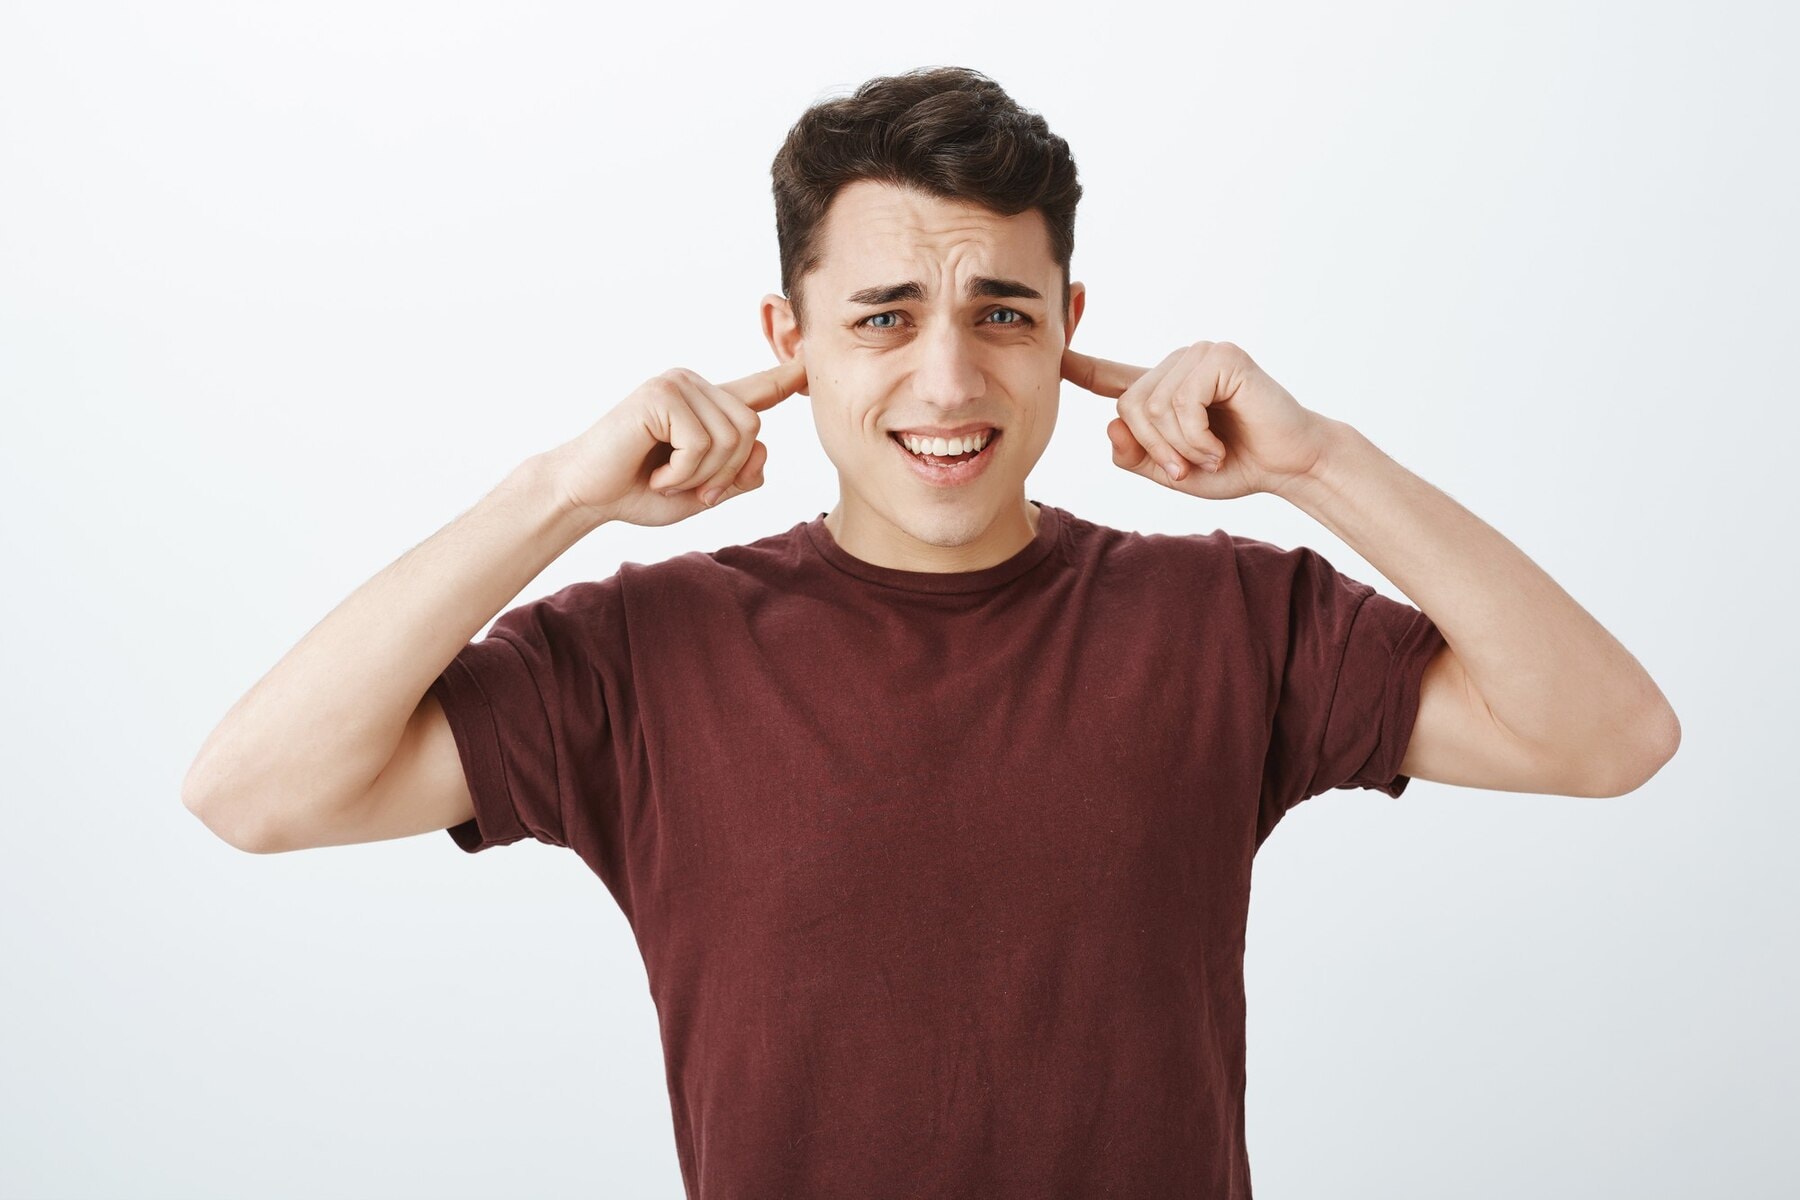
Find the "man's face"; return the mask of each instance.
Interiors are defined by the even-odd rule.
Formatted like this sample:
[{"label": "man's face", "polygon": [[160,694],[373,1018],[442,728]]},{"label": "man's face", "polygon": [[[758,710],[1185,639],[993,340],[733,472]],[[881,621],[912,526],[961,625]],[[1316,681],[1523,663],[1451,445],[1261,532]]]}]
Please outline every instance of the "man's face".
[{"label": "man's face", "polygon": [[[1073,284],[1070,322],[1062,320],[1060,270],[1051,257],[1046,226],[1035,208],[1011,217],[874,181],[859,181],[839,191],[826,215],[821,265],[802,280],[807,329],[795,330],[786,300],[774,295],[763,301],[764,330],[783,361],[803,352],[816,427],[827,455],[839,471],[845,520],[868,525],[885,521],[896,533],[935,547],[975,544],[999,519],[1012,520],[1024,509],[1024,481],[1048,444],[1057,417],[1063,351],[1084,304],[1084,287]],[[993,430],[974,463],[948,468],[918,457],[895,436],[903,431],[964,429]]]}]

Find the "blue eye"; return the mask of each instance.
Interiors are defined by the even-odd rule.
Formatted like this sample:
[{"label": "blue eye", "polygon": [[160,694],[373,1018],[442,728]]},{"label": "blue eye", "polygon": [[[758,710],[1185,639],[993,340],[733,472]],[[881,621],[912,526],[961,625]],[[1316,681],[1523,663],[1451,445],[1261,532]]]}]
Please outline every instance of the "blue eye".
[{"label": "blue eye", "polygon": [[[1021,311],[1009,308],[998,308],[989,313],[989,317],[1002,313],[1008,313],[1018,319],[1002,322],[983,322],[1008,327],[1023,327],[1035,324],[1034,319]],[[898,328],[897,324],[877,325],[870,324],[878,317],[901,317],[900,312],[892,310],[869,315],[854,323],[854,328],[866,328],[886,331]]]}]

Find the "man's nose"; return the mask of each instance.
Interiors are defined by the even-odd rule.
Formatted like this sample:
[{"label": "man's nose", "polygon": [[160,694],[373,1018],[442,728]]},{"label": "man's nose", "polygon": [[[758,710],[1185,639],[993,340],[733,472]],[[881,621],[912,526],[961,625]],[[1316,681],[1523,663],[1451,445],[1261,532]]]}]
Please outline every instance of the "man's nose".
[{"label": "man's nose", "polygon": [[954,411],[966,402],[980,397],[987,391],[982,359],[984,349],[975,331],[960,329],[954,321],[932,322],[915,343],[919,355],[914,368],[914,390],[921,399],[939,408]]}]

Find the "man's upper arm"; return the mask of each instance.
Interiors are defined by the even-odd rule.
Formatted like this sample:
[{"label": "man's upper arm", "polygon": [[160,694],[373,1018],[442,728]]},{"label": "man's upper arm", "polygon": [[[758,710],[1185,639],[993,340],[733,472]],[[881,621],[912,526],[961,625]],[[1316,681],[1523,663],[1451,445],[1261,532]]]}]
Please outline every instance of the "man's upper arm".
[{"label": "man's upper arm", "polygon": [[435,694],[428,692],[413,711],[395,752],[364,796],[332,812],[320,813],[282,830],[269,851],[286,851],[389,840],[445,829],[473,820],[475,814],[469,786],[451,727]]},{"label": "man's upper arm", "polygon": [[343,810],[309,819],[310,828],[284,830],[285,849],[381,840],[444,830],[461,849],[471,852],[528,839],[575,849],[603,869],[617,838],[624,754],[631,747],[635,711],[627,679],[621,580],[616,574],[600,581],[581,581],[501,614],[486,637],[465,644],[425,691],[392,757],[365,795]]},{"label": "man's upper arm", "polygon": [[446,827],[453,842],[469,853],[528,839],[574,850],[605,878],[617,869],[625,775],[636,748],[636,703],[630,676],[622,576],[617,573],[599,581],[582,581],[501,614],[486,638],[465,645],[427,691],[441,706],[460,759],[472,807],[470,819]]},{"label": "man's upper arm", "polygon": [[1612,794],[1611,790],[1567,762],[1559,761],[1516,737],[1501,724],[1473,685],[1451,647],[1446,643],[1432,658],[1425,669],[1416,719],[1400,769],[1403,774],[1436,782],[1492,790],[1542,794],[1597,796]]},{"label": "man's upper arm", "polygon": [[366,798],[366,831],[374,835],[360,840],[383,840],[444,830],[474,819],[475,814],[469,782],[448,721],[435,692],[428,691],[419,703],[395,753]]},{"label": "man's upper arm", "polygon": [[1249,633],[1244,642],[1272,686],[1258,825],[1258,841],[1267,837],[1284,813],[1303,800],[1336,788],[1368,788],[1398,798],[1411,780],[1400,770],[1407,739],[1415,726],[1423,672],[1445,640],[1426,614],[1336,570],[1320,553],[1304,546],[1286,550],[1262,540],[1230,535]]}]

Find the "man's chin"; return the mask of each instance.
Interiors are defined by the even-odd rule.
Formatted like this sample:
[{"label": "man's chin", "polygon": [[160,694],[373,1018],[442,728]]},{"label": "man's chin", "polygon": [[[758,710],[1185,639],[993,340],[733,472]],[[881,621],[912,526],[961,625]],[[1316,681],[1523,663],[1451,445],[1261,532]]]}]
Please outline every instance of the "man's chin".
[{"label": "man's chin", "polygon": [[890,522],[919,543],[945,549],[957,548],[976,542],[992,527],[997,515],[991,493],[959,492],[953,494],[917,497],[889,497],[888,511]]}]

